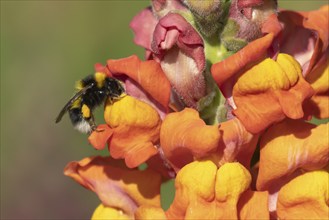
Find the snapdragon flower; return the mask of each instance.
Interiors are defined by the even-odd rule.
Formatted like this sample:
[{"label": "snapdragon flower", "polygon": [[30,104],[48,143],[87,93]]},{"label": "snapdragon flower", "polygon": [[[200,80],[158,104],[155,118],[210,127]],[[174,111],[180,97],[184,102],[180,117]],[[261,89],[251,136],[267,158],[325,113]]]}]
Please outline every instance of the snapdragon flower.
[{"label": "snapdragon flower", "polygon": [[[328,46],[329,6],[324,6],[317,11],[305,12],[279,11],[275,0],[175,0],[152,0],[151,6],[135,16],[130,25],[135,34],[135,43],[145,48],[145,61],[133,56],[116,60],[108,60],[105,66],[96,63],[95,71],[121,80],[125,85],[127,95],[119,99],[106,102],[104,112],[105,124],[99,125],[100,131],[94,131],[87,140],[99,151],[107,146],[111,156],[86,158],[78,162],[70,162],[65,169],[65,173],[87,188],[95,192],[101,200],[101,205],[96,209],[92,219],[324,219],[329,217],[329,175],[328,171],[329,153],[329,123],[316,125],[306,121],[314,117],[324,119],[329,117],[329,77]],[[162,208],[160,202],[160,182],[175,178],[175,197],[168,210]],[[148,165],[145,171],[137,168],[144,163]]]}]

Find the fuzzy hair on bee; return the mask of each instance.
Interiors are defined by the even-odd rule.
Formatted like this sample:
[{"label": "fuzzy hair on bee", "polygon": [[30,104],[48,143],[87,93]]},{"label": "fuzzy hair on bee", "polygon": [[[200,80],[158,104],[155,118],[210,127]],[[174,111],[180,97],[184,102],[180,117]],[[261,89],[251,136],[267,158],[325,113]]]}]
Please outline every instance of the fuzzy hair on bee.
[{"label": "fuzzy hair on bee", "polygon": [[89,75],[81,80],[77,82],[75,87],[77,92],[67,103],[60,112],[56,119],[56,123],[60,122],[65,113],[68,112],[70,118],[74,128],[83,133],[89,133],[93,131],[97,131],[97,126],[95,122],[93,114],[93,110],[98,106],[102,105],[108,98],[113,99],[118,99],[124,95],[125,95],[125,90],[122,83],[118,80],[114,78],[110,77],[105,74],[97,71],[94,75]]}]

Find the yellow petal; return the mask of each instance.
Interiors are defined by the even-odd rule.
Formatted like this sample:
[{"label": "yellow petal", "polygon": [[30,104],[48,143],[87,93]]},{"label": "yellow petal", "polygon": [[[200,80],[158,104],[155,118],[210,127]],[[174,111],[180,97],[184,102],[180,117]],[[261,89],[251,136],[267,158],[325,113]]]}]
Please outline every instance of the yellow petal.
[{"label": "yellow petal", "polygon": [[117,100],[107,102],[105,109],[105,113],[104,114],[106,123],[110,125],[113,128],[117,127],[123,124],[142,125],[146,127],[151,127],[155,126],[156,127],[159,120],[159,116],[155,109],[154,109],[149,105],[134,98],[128,95],[127,95]]},{"label": "yellow petal", "polygon": [[241,93],[259,92],[263,92],[269,90],[283,89],[287,89],[291,86],[295,84],[301,74],[301,69],[298,63],[293,58],[288,55],[284,54],[279,54],[277,61],[275,61],[269,58],[256,65],[251,69],[252,73],[248,71],[242,75],[239,79],[240,82],[237,83],[236,88]]},{"label": "yellow petal", "polygon": [[195,161],[183,167],[178,173],[175,184],[176,190],[174,201],[166,213],[169,220],[170,219],[238,219],[238,213],[237,204],[240,196],[249,186],[251,181],[251,177],[247,169],[238,163],[226,163],[217,170],[217,166],[212,162],[208,160],[203,161]]},{"label": "yellow petal", "polygon": [[282,70],[284,74],[282,77],[283,77],[285,82],[284,81],[285,86],[279,87],[277,88],[284,89],[288,89],[292,86],[296,84],[300,76],[301,77],[302,76],[301,67],[299,63],[291,56],[287,54],[281,54],[283,53],[279,54],[276,61]]},{"label": "yellow petal", "polygon": [[123,211],[115,208],[107,207],[102,204],[100,204],[96,209],[93,214],[91,218],[91,220],[130,220],[134,219],[125,214],[124,213]]},{"label": "yellow petal", "polygon": [[187,216],[196,218],[201,216],[206,219],[213,219],[214,215],[213,210],[209,210],[210,207],[217,208],[211,204],[215,197],[215,182],[217,167],[213,162],[209,161],[195,161],[185,166],[178,172],[175,183],[176,191],[174,200],[172,204],[166,213],[169,219],[183,219]]},{"label": "yellow petal", "polygon": [[127,95],[120,99],[112,102],[108,101],[106,105],[104,115],[106,123],[113,129],[113,134],[109,142],[110,153],[113,158],[124,158],[128,167],[136,167],[144,162],[152,156],[156,154],[157,150],[155,146],[159,140],[161,120],[156,110],[149,105],[130,96]]},{"label": "yellow petal", "polygon": [[216,186],[216,194],[217,206],[221,213],[218,217],[222,219],[238,219],[238,209],[237,207],[240,195],[248,189],[251,182],[251,175],[245,167],[238,163],[227,163],[220,167],[217,173]]},{"label": "yellow petal", "polygon": [[325,171],[315,171],[311,172],[307,172],[302,175],[297,177],[282,187],[280,191],[279,191],[277,207],[277,212],[279,219],[328,219],[329,215],[329,174]]},{"label": "yellow petal", "polygon": [[216,188],[216,199],[219,201],[226,201],[230,200],[236,205],[240,195],[241,194],[249,187],[249,186],[251,182],[251,176],[247,169],[240,164],[238,163],[227,163],[225,164],[219,168],[217,175]]}]

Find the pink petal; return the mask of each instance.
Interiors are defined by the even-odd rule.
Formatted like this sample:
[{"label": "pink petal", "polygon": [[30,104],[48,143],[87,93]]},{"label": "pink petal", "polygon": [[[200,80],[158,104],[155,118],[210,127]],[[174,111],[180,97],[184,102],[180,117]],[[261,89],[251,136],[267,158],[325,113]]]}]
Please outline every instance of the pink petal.
[{"label": "pink petal", "polygon": [[154,36],[152,46],[155,58],[159,60],[162,68],[174,89],[177,93],[189,107],[197,108],[197,101],[206,95],[205,80],[202,74],[205,68],[205,57],[203,44],[203,40],[190,24],[179,14],[170,13],[162,18],[160,20],[154,31]]},{"label": "pink petal", "polygon": [[153,15],[151,8],[146,8],[134,17],[130,24],[130,26],[134,32],[135,34],[134,42],[138,45],[142,46],[143,47],[148,50],[151,50],[151,45],[153,33],[155,27],[157,23],[157,20]]}]

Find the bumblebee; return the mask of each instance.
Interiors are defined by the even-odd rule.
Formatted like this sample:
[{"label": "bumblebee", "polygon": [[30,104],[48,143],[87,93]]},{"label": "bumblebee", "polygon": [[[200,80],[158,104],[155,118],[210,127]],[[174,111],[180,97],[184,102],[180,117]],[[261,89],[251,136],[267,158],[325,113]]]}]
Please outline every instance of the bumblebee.
[{"label": "bumblebee", "polygon": [[89,75],[83,79],[78,81],[76,84],[77,93],[73,96],[63,108],[60,112],[56,119],[56,123],[60,122],[65,113],[68,112],[70,118],[74,128],[83,133],[89,133],[93,131],[98,131],[97,128],[92,111],[98,106],[104,103],[108,98],[112,99],[118,99],[124,95],[125,95],[125,90],[123,86],[119,80],[107,76],[103,73],[97,72],[93,75]]}]

